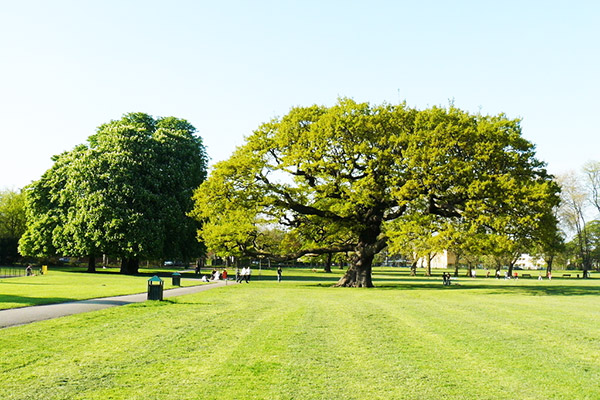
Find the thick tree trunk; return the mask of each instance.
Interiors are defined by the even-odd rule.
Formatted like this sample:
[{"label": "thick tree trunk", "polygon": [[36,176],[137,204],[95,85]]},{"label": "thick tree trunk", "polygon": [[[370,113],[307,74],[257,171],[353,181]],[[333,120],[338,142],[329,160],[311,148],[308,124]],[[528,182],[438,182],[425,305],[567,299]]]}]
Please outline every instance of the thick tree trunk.
[{"label": "thick tree trunk", "polygon": [[324,272],[329,273],[333,272],[332,271],[331,269],[332,261],[333,254],[331,253],[330,252],[327,256],[327,260],[324,268]]},{"label": "thick tree trunk", "polygon": [[425,275],[427,276],[431,276],[431,263],[432,257],[433,259],[432,253],[427,253],[426,258],[426,270]]},{"label": "thick tree trunk", "polygon": [[554,258],[554,256],[551,256],[546,259],[547,266],[546,271],[546,279],[551,274],[552,270],[552,266]]},{"label": "thick tree trunk", "polygon": [[133,275],[138,274],[139,270],[139,259],[135,258],[123,258],[121,263],[121,267],[120,271],[122,274]]},{"label": "thick tree trunk", "polygon": [[387,244],[387,237],[379,238],[381,231],[381,226],[383,218],[383,209],[376,209],[368,210],[365,214],[365,227],[358,236],[358,243],[354,249],[352,256],[352,264],[348,269],[345,274],[338,282],[335,286],[352,287],[364,287],[369,288],[374,287],[372,280],[372,265],[375,255],[381,251]]},{"label": "thick tree trunk", "polygon": [[342,287],[365,287],[369,288],[374,287],[371,276],[372,268],[372,264],[375,254],[369,250],[367,246],[359,245],[356,252],[352,258],[352,263],[344,275],[335,286]]},{"label": "thick tree trunk", "polygon": [[509,265],[508,272],[508,276],[512,278],[513,276],[513,270],[514,264],[511,262]]},{"label": "thick tree trunk", "polygon": [[418,261],[416,260],[414,260],[411,265],[410,270],[410,276],[416,276],[417,266]]},{"label": "thick tree trunk", "polygon": [[95,273],[96,271],[96,261],[95,256],[91,255],[89,256],[87,272],[91,273]]},{"label": "thick tree trunk", "polygon": [[456,255],[455,263],[454,276],[457,277],[459,276],[459,262],[460,256],[458,255]]}]

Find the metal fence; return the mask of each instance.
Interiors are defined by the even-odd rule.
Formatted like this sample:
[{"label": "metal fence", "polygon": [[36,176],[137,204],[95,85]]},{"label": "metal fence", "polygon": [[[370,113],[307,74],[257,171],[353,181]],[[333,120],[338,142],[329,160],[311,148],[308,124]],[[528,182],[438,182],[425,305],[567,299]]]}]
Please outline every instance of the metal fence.
[{"label": "metal fence", "polygon": [[26,267],[22,266],[0,266],[0,278],[15,277],[26,276],[27,274]]}]

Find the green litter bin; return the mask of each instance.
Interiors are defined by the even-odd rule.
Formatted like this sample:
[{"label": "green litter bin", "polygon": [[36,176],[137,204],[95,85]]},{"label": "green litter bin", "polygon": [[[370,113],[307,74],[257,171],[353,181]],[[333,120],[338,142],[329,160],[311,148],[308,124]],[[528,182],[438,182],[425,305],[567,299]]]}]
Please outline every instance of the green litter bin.
[{"label": "green litter bin", "polygon": [[181,286],[181,274],[177,272],[176,272],[172,274],[172,285],[175,286]]},{"label": "green litter bin", "polygon": [[148,280],[148,291],[147,300],[156,300],[163,301],[163,291],[164,283],[162,279],[161,280],[158,276],[154,276]]}]

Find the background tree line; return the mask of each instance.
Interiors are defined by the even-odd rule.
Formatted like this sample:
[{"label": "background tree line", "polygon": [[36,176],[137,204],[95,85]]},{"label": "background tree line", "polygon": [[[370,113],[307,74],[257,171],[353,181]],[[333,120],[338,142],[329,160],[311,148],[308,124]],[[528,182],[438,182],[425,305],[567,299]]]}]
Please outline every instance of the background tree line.
[{"label": "background tree line", "polygon": [[600,161],[588,161],[579,173],[573,171],[559,176],[558,180],[562,188],[559,214],[566,240],[566,244],[563,261],[566,265],[581,268],[586,276],[589,270],[600,265],[600,222],[598,218],[600,211]]},{"label": "background tree line", "polygon": [[597,259],[600,224],[589,217],[591,208],[600,209],[600,168],[597,163],[587,163],[582,176],[568,175],[555,179],[546,172],[544,163],[536,159],[534,146],[521,136],[520,121],[508,119],[505,115],[487,116],[469,113],[454,107],[414,110],[404,104],[374,106],[342,98],[334,107],[294,107],[288,115],[261,125],[229,159],[216,165],[207,181],[207,154],[192,124],[173,117],[156,119],[143,113],[132,113],[100,126],[87,142],[52,158],[55,164],[22,192],[5,191],[0,198],[0,235],[14,250],[18,239],[20,254],[34,256],[64,255],[90,258],[89,270],[94,272],[96,256],[107,255],[121,259],[122,273],[136,273],[141,259],[191,259],[205,254],[204,243],[218,257],[259,257],[277,261],[307,257],[321,260],[330,272],[332,263],[350,264],[340,286],[373,286],[370,277],[373,261],[383,249],[388,254],[401,254],[415,267],[417,258],[425,259],[428,271],[432,255],[442,250],[451,250],[468,269],[483,262],[498,269],[506,265],[511,271],[519,255],[525,252],[545,258],[549,271],[555,259],[590,269]]}]

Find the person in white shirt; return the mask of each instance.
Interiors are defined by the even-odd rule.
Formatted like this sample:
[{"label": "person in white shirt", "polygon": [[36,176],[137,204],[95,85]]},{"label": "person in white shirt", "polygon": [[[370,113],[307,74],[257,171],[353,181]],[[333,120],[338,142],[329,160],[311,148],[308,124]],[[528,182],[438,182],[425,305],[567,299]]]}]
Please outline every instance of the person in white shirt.
[{"label": "person in white shirt", "polygon": [[246,273],[246,267],[243,267],[240,272],[238,277],[237,282],[240,283],[245,279]]}]

